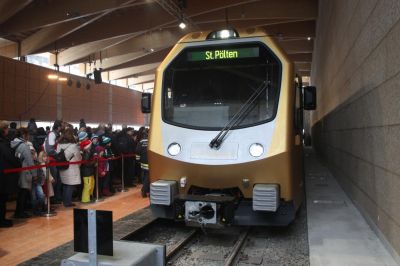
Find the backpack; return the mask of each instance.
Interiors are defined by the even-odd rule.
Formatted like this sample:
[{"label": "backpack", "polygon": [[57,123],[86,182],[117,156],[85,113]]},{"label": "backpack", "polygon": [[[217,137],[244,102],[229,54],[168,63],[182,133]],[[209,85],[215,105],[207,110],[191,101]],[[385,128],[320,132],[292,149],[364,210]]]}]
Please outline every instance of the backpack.
[{"label": "backpack", "polygon": [[[52,157],[59,163],[68,162],[75,156],[73,155],[68,161],[65,155],[65,150],[63,149],[61,149],[59,153]],[[69,164],[65,164],[67,165],[58,165],[55,167],[59,170],[67,170],[69,168]],[[67,148],[69,147],[68,145]]]}]

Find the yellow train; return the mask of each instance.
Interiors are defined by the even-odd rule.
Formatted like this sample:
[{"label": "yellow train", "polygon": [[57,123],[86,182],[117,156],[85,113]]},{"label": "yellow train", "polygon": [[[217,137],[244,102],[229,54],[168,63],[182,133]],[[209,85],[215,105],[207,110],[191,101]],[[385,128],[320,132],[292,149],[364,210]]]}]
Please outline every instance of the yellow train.
[{"label": "yellow train", "polygon": [[302,118],[303,110],[315,109],[315,87],[302,88],[301,83],[294,73],[294,65],[276,42],[260,29],[237,30],[232,29],[209,32],[199,32],[188,34],[178,42],[158,68],[152,98],[144,94],[142,100],[142,111],[151,113],[148,153],[151,185],[150,192],[151,209],[156,216],[182,221],[191,226],[217,227],[227,225],[287,225],[294,220],[296,212],[303,200],[302,133]]}]

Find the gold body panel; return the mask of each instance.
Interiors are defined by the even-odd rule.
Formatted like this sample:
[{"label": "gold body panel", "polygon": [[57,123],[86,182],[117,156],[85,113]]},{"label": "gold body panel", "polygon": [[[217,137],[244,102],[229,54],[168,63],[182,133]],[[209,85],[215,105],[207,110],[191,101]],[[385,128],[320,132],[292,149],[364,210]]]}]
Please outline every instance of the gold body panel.
[{"label": "gold body panel", "polygon": [[[256,38],[268,46],[281,62],[282,66],[282,73],[281,88],[278,108],[275,120],[275,127],[270,147],[266,158],[245,163],[224,165],[210,165],[194,164],[180,161],[164,156],[168,143],[164,143],[161,128],[163,122],[161,110],[163,72],[170,62],[186,47],[188,43],[205,41],[208,32],[192,33],[184,37],[171,51],[157,69],[153,96],[149,140],[148,153],[150,172],[150,183],[159,180],[176,180],[179,184],[180,177],[187,176],[187,183],[185,189],[180,188],[179,193],[186,194],[191,185],[208,188],[229,188],[238,187],[242,192],[245,198],[252,198],[252,186],[259,183],[269,183],[280,184],[280,197],[286,201],[293,201],[296,209],[300,206],[303,198],[302,157],[302,148],[299,135],[295,135],[294,125],[295,99],[295,86],[293,65],[283,51],[264,31],[256,29],[247,29],[249,30],[238,31],[241,38],[246,37]],[[243,187],[243,179],[248,179],[251,184],[247,187]]]}]

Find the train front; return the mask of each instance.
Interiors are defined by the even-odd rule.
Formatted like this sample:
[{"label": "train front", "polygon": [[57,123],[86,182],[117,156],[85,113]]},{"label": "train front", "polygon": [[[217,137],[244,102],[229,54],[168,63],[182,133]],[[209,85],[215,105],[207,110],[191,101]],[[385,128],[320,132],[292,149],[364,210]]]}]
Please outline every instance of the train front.
[{"label": "train front", "polygon": [[155,87],[153,96],[148,155],[149,159],[151,187],[150,196],[151,208],[155,216],[185,221],[188,225],[214,227],[236,224],[241,225],[287,225],[294,219],[296,211],[301,202],[302,181],[297,173],[293,129],[294,95],[292,66],[282,51],[264,32],[252,32],[221,31],[208,33],[193,33],[183,38],[172,50],[157,70]]}]

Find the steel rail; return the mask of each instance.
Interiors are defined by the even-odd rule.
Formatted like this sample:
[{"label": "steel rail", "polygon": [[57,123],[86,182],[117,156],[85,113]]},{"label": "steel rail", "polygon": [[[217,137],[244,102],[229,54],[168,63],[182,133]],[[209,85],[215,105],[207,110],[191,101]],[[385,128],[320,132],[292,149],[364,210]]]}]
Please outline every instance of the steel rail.
[{"label": "steel rail", "polygon": [[232,251],[229,256],[225,259],[224,264],[224,266],[230,266],[234,263],[236,258],[240,251],[243,244],[247,238],[250,228],[246,228],[239,236],[238,239],[235,244]]},{"label": "steel rail", "polygon": [[199,229],[194,229],[192,230],[191,230],[187,237],[181,240],[173,246],[172,247],[168,252],[167,250],[166,259],[167,261],[171,259],[182,247],[186,245],[186,243],[190,241],[199,231]]}]

